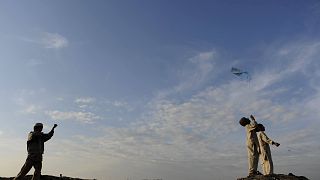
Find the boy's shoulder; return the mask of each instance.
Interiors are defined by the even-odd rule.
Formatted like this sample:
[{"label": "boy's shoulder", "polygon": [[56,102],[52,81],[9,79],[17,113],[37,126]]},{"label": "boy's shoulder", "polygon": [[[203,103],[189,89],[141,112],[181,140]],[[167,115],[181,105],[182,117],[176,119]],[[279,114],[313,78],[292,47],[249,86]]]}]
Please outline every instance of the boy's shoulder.
[{"label": "boy's shoulder", "polygon": [[246,128],[249,129],[255,129],[256,128],[256,124],[250,124],[252,123],[248,124],[244,127]]}]

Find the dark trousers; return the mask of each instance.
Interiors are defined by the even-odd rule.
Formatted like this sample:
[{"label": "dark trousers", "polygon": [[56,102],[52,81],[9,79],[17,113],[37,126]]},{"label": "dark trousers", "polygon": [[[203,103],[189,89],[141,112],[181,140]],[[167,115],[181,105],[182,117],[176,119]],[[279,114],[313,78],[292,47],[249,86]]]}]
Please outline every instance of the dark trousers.
[{"label": "dark trousers", "polygon": [[33,175],[32,180],[40,180],[41,175],[42,163],[42,154],[29,154],[27,158],[25,163],[21,169],[19,173],[14,179],[15,180],[22,180],[30,170],[33,166],[35,170]]}]

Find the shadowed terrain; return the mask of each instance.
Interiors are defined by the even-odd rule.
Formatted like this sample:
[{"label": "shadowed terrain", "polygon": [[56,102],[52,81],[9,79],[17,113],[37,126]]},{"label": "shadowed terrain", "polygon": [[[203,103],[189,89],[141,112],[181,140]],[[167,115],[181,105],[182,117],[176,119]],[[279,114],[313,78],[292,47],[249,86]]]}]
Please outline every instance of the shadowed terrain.
[{"label": "shadowed terrain", "polygon": [[236,180],[309,180],[309,179],[303,176],[296,176],[291,173],[287,174],[289,175],[280,174],[264,175],[256,175],[251,177],[239,178]]},{"label": "shadowed terrain", "polygon": [[[87,179],[73,178],[64,176],[60,177],[58,177],[47,175],[42,175],[41,178],[41,180],[97,180],[95,179]],[[11,180],[15,177],[0,177],[0,180]],[[28,175],[23,179],[26,180],[30,180],[32,179],[32,175]]]}]

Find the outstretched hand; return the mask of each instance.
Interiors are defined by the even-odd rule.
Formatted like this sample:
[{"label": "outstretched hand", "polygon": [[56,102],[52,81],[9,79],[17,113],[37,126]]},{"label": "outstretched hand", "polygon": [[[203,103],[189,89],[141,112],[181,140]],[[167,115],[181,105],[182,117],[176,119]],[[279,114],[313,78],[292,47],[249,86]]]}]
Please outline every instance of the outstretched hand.
[{"label": "outstretched hand", "polygon": [[59,125],[55,124],[54,123],[53,129],[57,127]]},{"label": "outstretched hand", "polygon": [[275,142],[274,145],[278,147],[279,145],[280,147],[280,144]]},{"label": "outstretched hand", "polygon": [[255,119],[253,115],[250,115],[250,118],[255,121]]}]

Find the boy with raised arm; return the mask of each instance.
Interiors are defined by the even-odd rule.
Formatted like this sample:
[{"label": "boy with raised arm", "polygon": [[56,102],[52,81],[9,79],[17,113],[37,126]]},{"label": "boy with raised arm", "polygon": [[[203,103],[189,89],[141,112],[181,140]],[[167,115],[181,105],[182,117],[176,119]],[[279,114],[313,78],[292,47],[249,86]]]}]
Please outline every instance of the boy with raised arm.
[{"label": "boy with raised arm", "polygon": [[251,122],[248,118],[244,117],[241,118],[239,122],[246,130],[246,140],[248,156],[248,170],[249,176],[253,176],[257,174],[258,174],[257,167],[258,167],[259,155],[259,144],[258,140],[255,129],[256,131],[257,124],[252,114],[250,117],[252,120],[252,124]]},{"label": "boy with raised arm", "polygon": [[34,126],[34,131],[29,133],[27,143],[27,147],[28,155],[26,161],[18,175],[13,179],[16,180],[22,180],[33,166],[35,170],[33,175],[32,180],[40,180],[41,175],[42,163],[42,155],[44,151],[44,142],[48,141],[53,136],[54,132],[54,130],[57,126],[57,124],[54,124],[54,125],[50,132],[46,134],[42,132],[43,127],[43,123],[36,123]]}]

